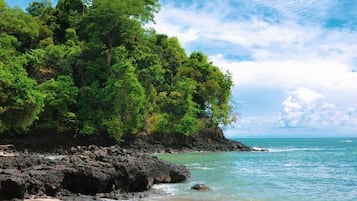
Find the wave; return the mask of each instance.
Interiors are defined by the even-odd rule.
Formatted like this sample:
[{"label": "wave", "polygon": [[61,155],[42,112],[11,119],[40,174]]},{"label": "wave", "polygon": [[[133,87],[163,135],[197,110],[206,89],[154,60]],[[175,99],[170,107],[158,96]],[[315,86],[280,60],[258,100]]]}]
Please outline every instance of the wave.
[{"label": "wave", "polygon": [[352,143],[352,140],[348,139],[349,140],[342,140],[339,142],[344,143]]},{"label": "wave", "polygon": [[267,148],[267,151],[270,152],[293,152],[308,151],[322,151],[325,149],[317,148],[278,148],[280,149],[276,148]]},{"label": "wave", "polygon": [[260,147],[251,147],[253,150],[254,151],[262,152],[266,151],[270,151],[266,148]]},{"label": "wave", "polygon": [[151,192],[152,190],[155,194],[162,195],[175,195],[178,191],[178,189],[173,186],[175,185],[171,184],[155,184],[152,188],[152,189]]},{"label": "wave", "polygon": [[204,170],[212,170],[215,168],[207,167],[195,167],[195,169]]}]

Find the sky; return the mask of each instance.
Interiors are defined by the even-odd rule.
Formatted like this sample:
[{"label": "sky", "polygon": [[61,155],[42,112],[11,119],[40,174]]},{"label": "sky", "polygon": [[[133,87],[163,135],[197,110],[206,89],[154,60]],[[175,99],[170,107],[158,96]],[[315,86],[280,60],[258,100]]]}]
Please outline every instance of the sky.
[{"label": "sky", "polygon": [[[344,136],[357,137],[357,1],[353,0],[161,0],[161,11],[156,15],[154,27],[157,32],[177,37],[189,55],[192,51],[201,51],[207,54],[212,62],[224,71],[229,71],[232,75],[234,82],[232,102],[239,121],[225,128],[226,137],[319,137]],[[28,4],[29,0],[6,0],[10,6],[18,5],[22,7]]]}]

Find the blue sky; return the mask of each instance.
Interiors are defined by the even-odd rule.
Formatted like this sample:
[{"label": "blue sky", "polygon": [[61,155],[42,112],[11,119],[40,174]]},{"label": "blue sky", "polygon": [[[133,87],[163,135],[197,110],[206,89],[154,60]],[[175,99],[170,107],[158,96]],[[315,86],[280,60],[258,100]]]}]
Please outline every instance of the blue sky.
[{"label": "blue sky", "polygon": [[155,29],[159,32],[166,33],[172,36],[177,36],[189,52],[197,50],[206,52],[214,64],[232,73],[235,85],[233,92],[233,97],[237,110],[240,114],[240,120],[225,131],[228,136],[352,136],[357,137],[357,30],[357,1],[351,0],[250,0],[192,0],[178,1],[162,0],[162,10],[156,18]]},{"label": "blue sky", "polygon": [[[226,129],[226,135],[231,136],[333,136],[357,136],[357,1],[351,0],[178,0],[161,0],[162,8],[160,12],[156,17],[156,24],[152,26],[159,32],[178,37],[187,52],[202,51],[206,53],[214,64],[232,73],[235,85],[233,91],[233,101],[240,117],[238,122]],[[20,5],[27,4],[29,0],[6,0],[11,5]]]}]

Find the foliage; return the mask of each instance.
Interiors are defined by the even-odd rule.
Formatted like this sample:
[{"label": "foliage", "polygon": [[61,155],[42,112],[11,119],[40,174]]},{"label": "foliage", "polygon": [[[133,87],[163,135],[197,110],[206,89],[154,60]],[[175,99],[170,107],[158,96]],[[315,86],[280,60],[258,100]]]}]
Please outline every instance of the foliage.
[{"label": "foliage", "polygon": [[75,114],[71,109],[75,105],[77,101],[78,89],[74,85],[72,78],[68,76],[61,75],[56,80],[52,79],[47,81],[43,83],[39,86],[39,90],[45,95],[45,104],[44,111],[41,113],[38,125],[43,128],[49,128],[54,129],[59,131],[63,131],[72,126],[76,123],[76,118]]},{"label": "foliage", "polygon": [[178,72],[175,78],[176,80],[180,80],[183,78],[189,78],[194,81],[195,89],[196,90],[192,91],[193,101],[198,104],[200,111],[200,117],[209,119],[209,126],[217,126],[220,124],[228,124],[235,118],[231,116],[231,106],[229,105],[229,101],[231,92],[231,88],[233,83],[229,73],[224,74],[220,71],[218,67],[212,65],[204,54],[198,52],[194,52],[185,62],[181,68],[179,68]]},{"label": "foliage", "polygon": [[[138,132],[142,127],[143,123],[142,110],[144,109],[145,95],[144,89],[141,85],[137,78],[137,76],[134,71],[134,67],[127,61],[123,57],[122,59],[118,58],[119,62],[112,66],[113,70],[113,76],[109,78],[104,88],[105,99],[104,99],[109,107],[108,116],[105,121],[104,125],[109,126],[110,124],[109,131],[113,130],[113,124],[117,126],[118,128],[115,133],[109,132],[110,134],[114,136],[118,135],[121,136],[125,133],[130,133],[134,134]],[[122,55],[117,55],[117,57],[121,57]],[[116,52],[121,54],[121,51]]]},{"label": "foliage", "polygon": [[157,33],[151,29],[145,28],[147,23],[153,22],[154,16],[159,10],[160,6],[157,0],[59,0],[55,7],[47,0],[31,2],[25,12],[18,8],[9,8],[4,1],[0,1],[0,133],[28,129],[32,131],[44,129],[51,129],[60,132],[71,130],[81,135],[110,135],[120,140],[126,135],[142,132],[151,133],[179,133],[187,136],[206,128],[230,123],[234,118],[229,104],[232,82],[230,74],[221,72],[219,68],[213,65],[203,53],[195,52],[188,56],[176,38]]},{"label": "foliage", "polygon": [[[23,130],[27,128],[36,120],[43,107],[43,95],[37,89],[36,82],[28,77],[25,71],[21,65],[21,63],[7,63],[5,64],[0,62],[0,131],[18,131]],[[15,60],[18,62],[22,60],[19,58]]]}]

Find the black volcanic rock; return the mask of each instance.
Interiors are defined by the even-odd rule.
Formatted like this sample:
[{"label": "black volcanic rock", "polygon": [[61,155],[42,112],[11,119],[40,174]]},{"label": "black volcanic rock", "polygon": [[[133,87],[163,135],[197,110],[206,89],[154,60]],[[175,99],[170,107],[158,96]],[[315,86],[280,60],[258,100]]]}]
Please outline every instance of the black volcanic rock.
[{"label": "black volcanic rock", "polygon": [[9,169],[11,170],[0,170],[0,200],[6,200],[14,198],[23,199],[26,188],[25,187],[25,182],[26,176],[23,174],[18,170],[14,169]]},{"label": "black volcanic rock", "polygon": [[191,188],[191,189],[199,191],[207,191],[211,189],[207,186],[203,184],[194,184]]},{"label": "black volcanic rock", "polygon": [[25,194],[34,195],[42,195],[57,196],[62,192],[80,193],[86,195],[95,195],[98,193],[109,193],[114,191],[127,192],[136,192],[148,190],[156,183],[172,183],[184,181],[190,177],[189,171],[184,166],[177,166],[170,163],[163,162],[155,157],[139,154],[126,150],[122,149],[118,146],[102,148],[96,146],[82,147],[78,146],[70,149],[70,154],[59,156],[32,154],[19,154],[15,156],[0,157],[0,200],[5,200],[15,198],[23,199]]},{"label": "black volcanic rock", "polygon": [[191,152],[192,151],[211,151],[215,152],[220,151],[253,151],[253,149],[239,142],[230,140],[224,137],[222,130],[219,128],[214,129],[206,129],[191,136],[185,136],[181,134],[161,134],[159,133],[148,135],[144,133],[142,134],[127,136],[126,137],[125,141],[121,146],[132,150],[136,150],[140,152],[157,153],[164,152],[171,153],[183,151]]}]

